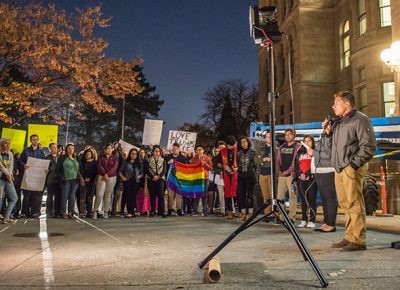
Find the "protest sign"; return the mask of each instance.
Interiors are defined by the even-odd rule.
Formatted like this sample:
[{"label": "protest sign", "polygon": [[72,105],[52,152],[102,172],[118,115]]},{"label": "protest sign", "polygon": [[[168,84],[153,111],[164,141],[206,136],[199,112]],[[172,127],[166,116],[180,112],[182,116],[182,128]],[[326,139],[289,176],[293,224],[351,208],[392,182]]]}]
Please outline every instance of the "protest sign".
[{"label": "protest sign", "polygon": [[138,152],[140,148],[137,147],[121,139],[120,139],[118,143],[120,144],[122,151],[126,154],[128,154],[131,149],[134,148],[138,150]]},{"label": "protest sign", "polygon": [[43,191],[44,189],[47,173],[48,167],[49,169],[50,160],[33,158],[34,157],[28,157],[26,165],[30,167],[25,170],[21,186],[21,190],[22,189],[33,191]]},{"label": "protest sign", "polygon": [[169,132],[168,139],[168,143],[167,148],[168,150],[172,149],[172,145],[176,142],[180,145],[180,149],[185,152],[193,152],[195,147],[197,135],[197,133],[181,131],[177,131],[171,130]]},{"label": "protest sign", "polygon": [[42,146],[43,147],[48,147],[50,143],[56,143],[57,145],[58,135],[58,125],[53,125],[33,124],[29,124],[28,127],[28,136],[30,136],[33,134],[35,134],[39,136],[39,142]]},{"label": "protest sign", "polygon": [[7,128],[2,128],[2,133],[1,137],[4,138],[10,139],[10,147],[13,151],[15,153],[20,153],[22,152],[24,148],[26,135],[26,131],[24,130],[13,129]]},{"label": "protest sign", "polygon": [[163,120],[155,120],[145,119],[143,134],[142,144],[145,145],[159,145],[161,137],[163,122]]}]

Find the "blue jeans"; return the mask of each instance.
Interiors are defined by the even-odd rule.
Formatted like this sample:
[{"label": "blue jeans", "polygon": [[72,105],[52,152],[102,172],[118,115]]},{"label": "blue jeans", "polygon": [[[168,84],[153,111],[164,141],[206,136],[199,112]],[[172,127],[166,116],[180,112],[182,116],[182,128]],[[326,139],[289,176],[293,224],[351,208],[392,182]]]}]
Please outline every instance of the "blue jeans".
[{"label": "blue jeans", "polygon": [[[65,214],[68,213],[72,214],[74,212],[74,208],[76,197],[76,192],[78,188],[78,180],[67,180],[61,187],[62,191],[61,210],[61,214]],[[68,201],[68,212],[66,211],[67,203]]]},{"label": "blue jeans", "polygon": [[11,213],[18,199],[18,197],[13,183],[0,179],[0,210],[2,207],[5,196],[7,193],[8,203],[4,218],[9,219]]}]

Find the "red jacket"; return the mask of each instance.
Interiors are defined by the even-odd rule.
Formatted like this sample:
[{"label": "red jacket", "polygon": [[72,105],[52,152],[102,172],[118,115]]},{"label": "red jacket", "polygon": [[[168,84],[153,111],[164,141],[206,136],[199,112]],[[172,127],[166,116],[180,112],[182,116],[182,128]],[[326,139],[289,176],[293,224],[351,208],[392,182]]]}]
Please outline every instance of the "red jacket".
[{"label": "red jacket", "polygon": [[98,158],[97,162],[98,172],[99,175],[103,176],[107,174],[108,177],[112,177],[117,175],[117,171],[119,164],[119,156],[113,154],[108,158],[103,154]]}]

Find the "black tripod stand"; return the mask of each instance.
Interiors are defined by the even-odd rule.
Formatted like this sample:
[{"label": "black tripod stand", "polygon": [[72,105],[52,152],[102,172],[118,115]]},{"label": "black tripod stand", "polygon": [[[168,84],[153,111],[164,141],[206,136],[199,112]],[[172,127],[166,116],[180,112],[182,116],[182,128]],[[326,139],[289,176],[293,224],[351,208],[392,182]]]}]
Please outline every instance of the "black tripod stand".
[{"label": "black tripod stand", "polygon": [[[218,253],[232,240],[241,232],[271,215],[278,217],[279,212],[281,219],[283,216],[283,224],[287,230],[291,233],[305,260],[309,262],[312,268],[320,281],[321,285],[324,287],[328,287],[328,282],[319,268],[304,242],[295,228],[290,219],[283,206],[282,201],[276,199],[277,185],[275,169],[276,159],[273,149],[272,148],[271,161],[271,179],[272,199],[267,201],[253,213],[253,215],[243,223],[212,252],[202,261],[198,264],[201,269]],[[273,148],[275,143],[275,99],[276,95],[274,92],[274,68],[273,47],[272,42],[267,43],[268,59],[270,65],[269,72],[269,89],[268,98],[270,106],[269,117],[270,121],[271,147]],[[272,205],[272,212],[260,218],[257,218],[260,213],[264,212],[264,210],[268,205]]]}]

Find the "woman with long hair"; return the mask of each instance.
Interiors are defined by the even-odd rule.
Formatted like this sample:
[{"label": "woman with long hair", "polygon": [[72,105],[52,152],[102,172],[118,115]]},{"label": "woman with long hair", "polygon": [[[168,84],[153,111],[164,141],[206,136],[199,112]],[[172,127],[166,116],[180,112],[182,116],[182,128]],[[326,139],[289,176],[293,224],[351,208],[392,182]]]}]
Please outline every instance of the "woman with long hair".
[{"label": "woman with long hair", "polygon": [[[126,161],[125,159],[119,169],[119,176],[123,183],[123,187],[122,204],[127,206],[127,213],[126,218],[135,217],[136,200],[137,194],[139,190],[141,176],[142,174],[140,168],[139,158],[138,155],[139,153],[137,149],[133,148],[129,151]],[[120,211],[124,211],[123,206]]]},{"label": "woman with long hair", "polygon": [[238,172],[238,178],[237,197],[240,214],[239,220],[244,221],[253,214],[254,200],[254,192],[256,180],[256,167],[254,159],[256,155],[256,151],[250,146],[252,146],[251,142],[249,138],[244,136],[239,139],[238,146],[237,158]]},{"label": "woman with long hair", "polygon": [[111,208],[111,196],[115,186],[117,179],[117,172],[119,164],[119,157],[113,153],[113,144],[109,143],[104,148],[104,154],[100,155],[97,161],[98,174],[96,186],[96,195],[94,208],[93,219],[97,219],[97,213],[104,196],[105,196],[104,214],[102,218],[108,218],[108,214]]},{"label": "woman with long hair", "polygon": [[[296,175],[294,179],[297,193],[300,194],[301,199],[302,215],[302,222],[297,226],[301,228],[305,227],[310,228],[314,228],[316,219],[316,203],[317,185],[315,179],[314,173],[311,171],[311,167],[314,149],[315,149],[315,142],[313,137],[309,135],[303,137],[303,146],[299,150],[295,162],[295,173]],[[311,212],[308,215],[308,210]]]},{"label": "woman with long hair", "polygon": [[71,143],[66,145],[65,151],[65,155],[60,157],[57,162],[57,173],[58,179],[61,184],[61,191],[62,195],[61,202],[61,210],[62,218],[66,219],[70,218],[71,219],[73,218],[75,202],[76,198],[76,194],[79,184],[81,164],[75,153],[75,149],[74,144]]},{"label": "woman with long hair", "polygon": [[157,213],[164,218],[168,217],[165,215],[164,188],[164,183],[166,171],[166,163],[162,156],[161,158],[162,152],[160,145],[154,145],[152,151],[152,156],[148,160],[146,170],[146,175],[149,177],[148,182],[150,194],[151,210],[150,217],[154,217],[155,213],[156,206],[156,202],[158,202],[158,209]]},{"label": "woman with long hair", "polygon": [[91,217],[93,214],[92,210],[93,206],[93,201],[95,193],[95,181],[98,171],[97,169],[96,154],[93,148],[87,148],[83,153],[81,161],[82,167],[81,175],[82,175],[80,191],[80,195],[79,210],[81,218],[85,217]]}]

